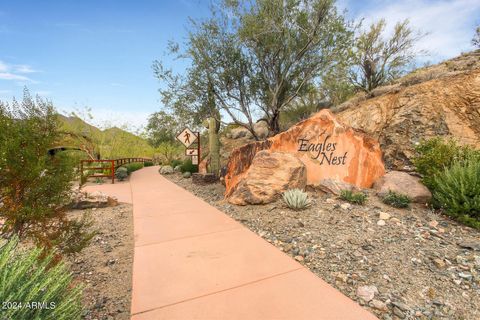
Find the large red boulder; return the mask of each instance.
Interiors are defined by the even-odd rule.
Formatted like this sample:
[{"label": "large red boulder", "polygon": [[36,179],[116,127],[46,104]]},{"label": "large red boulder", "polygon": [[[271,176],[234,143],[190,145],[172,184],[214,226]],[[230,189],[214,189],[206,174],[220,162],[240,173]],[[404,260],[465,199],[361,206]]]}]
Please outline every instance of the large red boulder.
[{"label": "large red boulder", "polygon": [[353,129],[338,121],[329,110],[323,110],[313,116],[297,124],[286,131],[264,141],[251,143],[234,150],[230,156],[227,166],[227,172],[225,177],[226,193],[227,198],[233,194],[240,182],[246,178],[254,157],[259,151],[266,150],[273,152],[289,153],[301,161],[306,166],[307,185],[318,186],[323,179],[331,179],[341,181],[362,188],[370,188],[377,179],[385,174],[385,170],[382,155],[378,141],[368,136],[360,130]]},{"label": "large red boulder", "polygon": [[275,200],[284,192],[290,189],[304,189],[307,181],[306,170],[305,166],[300,160],[290,153],[259,151],[256,155],[244,179],[237,186],[229,198],[229,202],[237,205],[256,204],[264,204],[269,203]]}]

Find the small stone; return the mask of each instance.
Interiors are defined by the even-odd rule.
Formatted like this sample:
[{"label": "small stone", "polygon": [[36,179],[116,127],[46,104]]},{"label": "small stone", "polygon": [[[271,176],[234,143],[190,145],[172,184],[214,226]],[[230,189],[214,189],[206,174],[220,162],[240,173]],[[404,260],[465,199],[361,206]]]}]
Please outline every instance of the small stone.
[{"label": "small stone", "polygon": [[347,282],[348,279],[348,275],[344,273],[340,272],[338,272],[334,274],[335,276],[335,280],[338,281],[343,282]]},{"label": "small stone", "polygon": [[350,210],[352,206],[350,203],[344,203],[340,205],[340,208],[344,210]]},{"label": "small stone", "polygon": [[453,282],[458,285],[461,285],[462,281],[459,279],[454,279]]},{"label": "small stone", "polygon": [[326,203],[331,204],[335,203],[335,200],[331,198],[327,198],[325,201]]},{"label": "small stone", "polygon": [[385,212],[380,212],[379,215],[379,219],[382,220],[386,220],[390,219],[391,215]]},{"label": "small stone", "polygon": [[404,303],[397,301],[393,301],[392,304],[399,309],[403,311],[409,311],[410,308]]},{"label": "small stone", "polygon": [[304,257],[300,255],[298,255],[293,258],[298,261],[299,262],[300,262],[304,261]]},{"label": "small stone", "polygon": [[438,221],[434,220],[433,220],[429,222],[428,225],[433,228],[436,228],[438,225],[439,224]]},{"label": "small stone", "polygon": [[437,268],[441,269],[445,268],[446,264],[445,263],[442,259],[436,258],[432,260],[434,264]]},{"label": "small stone", "polygon": [[402,319],[403,319],[407,316],[397,307],[394,307],[393,312],[393,314]]},{"label": "small stone", "polygon": [[461,272],[458,274],[460,278],[467,280],[471,280],[473,278],[472,274],[471,274],[467,272]]},{"label": "small stone", "polygon": [[377,225],[382,226],[383,226],[387,223],[383,220],[378,220],[377,223]]},{"label": "small stone", "polygon": [[396,223],[397,223],[397,224],[401,222],[400,219],[394,217],[390,219],[391,222]]},{"label": "small stone", "polygon": [[376,286],[362,286],[357,288],[356,295],[361,299],[366,302],[367,302],[371,301],[374,297],[377,292],[378,294],[378,290]]},{"label": "small stone", "polygon": [[383,302],[379,300],[375,299],[372,299],[370,303],[372,307],[378,310],[383,311],[388,311],[387,305]]}]

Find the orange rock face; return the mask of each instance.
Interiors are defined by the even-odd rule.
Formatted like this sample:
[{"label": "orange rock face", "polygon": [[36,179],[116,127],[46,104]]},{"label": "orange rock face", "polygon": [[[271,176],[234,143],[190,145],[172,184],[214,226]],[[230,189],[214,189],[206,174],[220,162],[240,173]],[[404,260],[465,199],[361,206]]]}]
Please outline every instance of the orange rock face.
[{"label": "orange rock face", "polygon": [[332,179],[345,182],[361,188],[370,188],[375,181],[385,173],[381,150],[378,142],[359,131],[340,123],[329,110],[323,110],[309,118],[299,123],[288,130],[265,141],[248,144],[233,151],[230,156],[225,177],[226,189],[226,197],[230,197],[247,173],[255,155],[262,150],[268,150],[272,152],[287,152],[294,155],[305,164],[307,172],[307,185],[316,186],[323,179]]}]

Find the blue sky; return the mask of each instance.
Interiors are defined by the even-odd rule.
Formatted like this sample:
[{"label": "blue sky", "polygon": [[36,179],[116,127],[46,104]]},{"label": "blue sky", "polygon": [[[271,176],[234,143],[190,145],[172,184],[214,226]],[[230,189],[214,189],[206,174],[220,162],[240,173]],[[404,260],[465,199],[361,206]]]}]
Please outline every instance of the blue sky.
[{"label": "blue sky", "polygon": [[[60,111],[70,111],[90,107],[96,124],[129,124],[135,128],[145,124],[149,114],[161,108],[158,92],[159,83],[153,76],[151,67],[153,59],[161,59],[178,70],[183,64],[172,60],[164,53],[169,39],[181,40],[185,37],[188,17],[199,18],[208,16],[210,0],[80,0],[0,0],[0,99],[10,101],[13,96],[21,97],[24,85],[33,93],[49,98]],[[366,23],[384,17],[391,26],[397,21],[409,18],[415,28],[431,33],[418,46],[429,51],[430,55],[421,59],[436,62],[473,49],[470,43],[475,25],[480,24],[480,0],[412,0],[398,1],[370,0],[366,1],[340,0],[337,6],[349,9],[349,16],[356,19],[363,17]]]}]

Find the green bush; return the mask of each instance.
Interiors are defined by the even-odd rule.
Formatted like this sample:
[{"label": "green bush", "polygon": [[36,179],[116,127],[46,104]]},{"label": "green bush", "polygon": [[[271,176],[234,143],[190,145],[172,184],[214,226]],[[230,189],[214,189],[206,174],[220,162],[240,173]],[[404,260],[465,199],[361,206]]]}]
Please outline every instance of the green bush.
[{"label": "green bush", "polygon": [[435,176],[435,188],[433,195],[436,201],[446,212],[449,215],[464,223],[473,227],[480,228],[480,162],[476,157],[469,160],[455,163],[451,166]]},{"label": "green bush", "polygon": [[340,196],[340,200],[341,199],[354,204],[359,204],[361,205],[365,203],[367,199],[367,195],[365,193],[361,192],[354,192],[350,190],[341,190]]},{"label": "green bush", "polygon": [[149,167],[154,166],[154,163],[151,161],[145,161],[144,163],[144,167]]},{"label": "green bush", "polygon": [[175,159],[173,160],[172,160],[170,164],[172,167],[173,168],[174,168],[178,166],[183,164],[183,161]]},{"label": "green bush", "polygon": [[0,233],[5,239],[16,235],[21,238],[30,238],[37,244],[49,247],[55,246],[68,251],[92,236],[89,232],[77,232],[76,237],[72,237],[73,230],[80,231],[72,226],[74,222],[66,217],[66,207],[70,201],[76,165],[65,151],[52,154],[48,151],[63,138],[56,112],[52,104],[39,98],[34,101],[26,90],[22,102],[15,101],[10,105],[0,101],[0,197],[2,204],[0,211]]},{"label": "green bush", "polygon": [[[79,286],[74,286],[71,274],[62,262],[56,264],[52,252],[42,259],[43,251],[38,248],[22,251],[17,247],[18,241],[16,237],[4,243],[0,246],[0,301],[5,303],[9,302],[16,304],[18,308],[10,307],[3,307],[0,315],[0,319],[33,320],[41,320],[48,319],[55,320],[59,319],[69,320],[80,319],[83,311],[81,302],[82,290]],[[32,303],[42,303],[41,307],[32,307]]]},{"label": "green bush", "polygon": [[435,138],[422,141],[416,148],[416,156],[413,160],[413,164],[415,165],[417,172],[422,175],[422,182],[433,192],[435,189],[435,176],[451,166],[455,162],[462,162],[469,158],[476,157],[480,160],[480,151],[472,149],[471,147],[464,146],[460,146],[453,140],[449,140],[445,141],[440,138]]},{"label": "green bush", "polygon": [[182,173],[187,172],[193,173],[198,171],[198,167],[197,165],[193,165],[191,159],[186,159],[180,166],[180,170]]},{"label": "green bush", "polygon": [[386,204],[396,208],[405,208],[409,207],[411,200],[408,196],[394,192],[395,191],[389,191],[386,195],[382,197],[382,201]]},{"label": "green bush", "polygon": [[127,168],[123,167],[120,167],[116,169],[115,173],[115,177],[120,181],[124,181],[128,176],[128,172]]},{"label": "green bush", "polygon": [[289,208],[293,209],[294,210],[301,210],[306,208],[310,206],[310,201],[307,193],[299,189],[291,189],[283,193],[283,199]]},{"label": "green bush", "polygon": [[123,166],[126,168],[129,175],[133,172],[143,168],[143,163],[130,163]]}]

